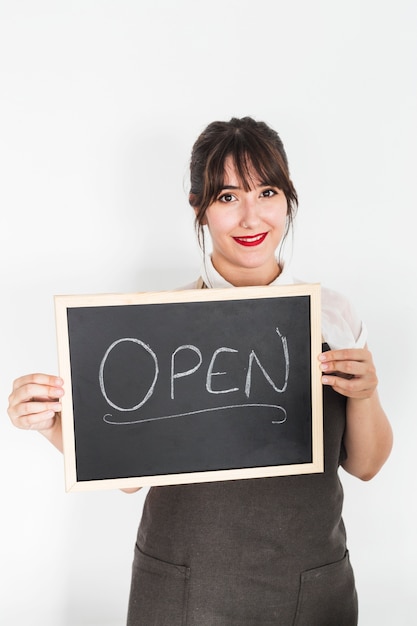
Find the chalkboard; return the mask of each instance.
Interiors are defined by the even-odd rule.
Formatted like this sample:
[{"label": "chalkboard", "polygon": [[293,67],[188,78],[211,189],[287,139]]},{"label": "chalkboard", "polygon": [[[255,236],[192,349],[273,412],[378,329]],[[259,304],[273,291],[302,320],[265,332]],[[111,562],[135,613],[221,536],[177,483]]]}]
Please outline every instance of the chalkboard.
[{"label": "chalkboard", "polygon": [[318,472],[323,471],[322,394],[317,357],[321,350],[320,309],[320,285],[298,284],[278,287],[252,287],[118,294],[55,296],[59,366],[66,390],[62,409],[66,491],[108,488],[123,488]]}]

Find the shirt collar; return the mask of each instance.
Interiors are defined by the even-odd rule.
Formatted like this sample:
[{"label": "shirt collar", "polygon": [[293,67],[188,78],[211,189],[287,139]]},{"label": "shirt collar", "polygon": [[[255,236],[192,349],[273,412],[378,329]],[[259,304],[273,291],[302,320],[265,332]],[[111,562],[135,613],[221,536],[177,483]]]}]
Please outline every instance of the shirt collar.
[{"label": "shirt collar", "polygon": [[[204,255],[201,271],[201,276],[205,284],[210,288],[226,288],[233,287],[233,285],[224,279],[217,271],[214,267],[210,255]],[[282,263],[280,263],[282,270],[278,277],[270,283],[271,286],[289,284],[293,284],[294,280],[288,268]]]}]

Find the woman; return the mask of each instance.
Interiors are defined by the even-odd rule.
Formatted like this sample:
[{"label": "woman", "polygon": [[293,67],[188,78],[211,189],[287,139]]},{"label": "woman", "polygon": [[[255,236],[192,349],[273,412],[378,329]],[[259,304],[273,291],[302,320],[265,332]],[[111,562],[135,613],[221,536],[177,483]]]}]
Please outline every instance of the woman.
[{"label": "woman", "polygon": [[[315,474],[151,488],[146,499],[136,542],[128,616],[128,625],[200,626],[354,626],[357,622],[357,598],[341,512],[343,495],[338,475],[339,465],[362,480],[371,480],[388,458],[392,444],[392,431],[377,396],[377,378],[371,355],[366,346],[366,330],[345,299],[337,293],[322,288],[322,318],[323,352],[318,357],[318,365],[323,373],[325,472]],[[195,211],[198,234],[203,250],[205,229],[211,234],[212,254],[205,255],[201,276],[192,288],[287,284],[294,282],[278,253],[291,227],[297,205],[297,195],[289,175],[288,162],[282,142],[274,130],[252,118],[232,119],[228,122],[212,122],[198,138],[192,151],[190,203]],[[9,401],[9,416],[16,427],[37,429],[61,450],[60,399],[64,392],[62,379],[42,374],[34,374],[16,379]]]}]

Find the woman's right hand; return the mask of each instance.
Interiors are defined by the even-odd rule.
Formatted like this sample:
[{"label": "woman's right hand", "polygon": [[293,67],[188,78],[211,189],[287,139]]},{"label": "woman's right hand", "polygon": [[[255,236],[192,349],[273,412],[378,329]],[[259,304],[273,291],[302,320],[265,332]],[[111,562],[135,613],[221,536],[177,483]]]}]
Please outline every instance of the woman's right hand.
[{"label": "woman's right hand", "polygon": [[60,413],[62,408],[60,400],[64,394],[63,381],[60,377],[45,374],[37,373],[23,376],[16,379],[13,384],[13,388],[9,398],[8,414],[13,424],[18,428],[29,430],[38,430],[58,448],[62,451],[62,435]]}]

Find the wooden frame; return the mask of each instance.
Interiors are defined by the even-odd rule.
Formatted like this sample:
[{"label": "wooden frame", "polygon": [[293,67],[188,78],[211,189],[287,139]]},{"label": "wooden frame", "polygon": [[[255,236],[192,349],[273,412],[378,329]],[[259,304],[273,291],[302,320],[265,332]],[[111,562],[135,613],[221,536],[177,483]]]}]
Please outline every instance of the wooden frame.
[{"label": "wooden frame", "polygon": [[[66,491],[150,486],[323,472],[322,384],[316,356],[321,352],[320,285],[298,284],[285,286],[152,292],[133,294],[57,295],[55,301],[59,370],[65,384],[66,393],[62,401],[62,416]],[[303,378],[303,391],[310,399],[302,405],[308,414],[307,425],[303,426],[303,439],[307,430],[306,458],[288,461],[286,452],[272,463],[269,441],[269,432],[286,451],[287,442],[280,443],[278,428],[295,429],[295,416],[288,420],[286,406],[255,402],[250,397],[253,371],[271,395],[286,399],[286,394],[291,385],[294,367],[296,373],[293,378]],[[131,399],[128,407],[112,396],[119,391],[107,391],[107,376],[109,356],[116,345],[131,346],[132,342],[153,366],[152,376],[143,383],[148,391],[136,405]],[[273,359],[279,353],[281,371],[285,371],[285,384],[278,388],[254,348],[249,355],[245,386],[212,389],[220,380],[223,385],[228,372],[216,370],[215,359],[240,359],[238,343],[242,340],[249,351],[252,339],[258,332],[266,335],[270,318],[276,321],[285,307],[289,307],[286,321],[276,322],[282,327],[273,329]],[[222,434],[210,444],[212,424],[226,425],[230,415],[235,424],[245,424],[249,434],[242,435],[244,450],[242,458],[253,459],[248,466],[242,466],[240,456],[236,466],[224,467],[210,467],[216,460],[206,459],[208,469],[199,467],[178,471],[175,460],[173,471],[166,471],[167,458],[179,454],[177,444],[196,430],[189,454],[193,456],[193,449],[201,445],[198,458],[218,449],[217,442],[221,440],[222,454],[227,455],[229,449],[239,437],[235,430],[229,440]],[[168,348],[164,360],[170,359],[170,401],[174,401],[174,385],[191,392],[183,395],[193,404],[195,409],[174,414],[132,419],[131,414],[142,410],[152,393],[152,402],[157,402],[158,376],[162,374],[157,348],[148,341],[161,342],[163,349],[174,333],[166,331],[168,313],[169,324],[177,324],[179,339]],[[148,466],[141,472],[106,470],[116,456],[123,467],[126,460],[120,450],[126,447],[126,456],[132,456],[131,464],[136,464],[132,441],[140,448],[138,467],[152,444],[152,431],[165,446],[164,458],[154,474]],[[133,338],[131,328],[122,332],[111,328],[117,317],[145,315],[153,322],[143,322]],[[261,443],[255,441],[254,446],[268,448],[266,464],[259,464],[257,455],[265,453],[250,449],[251,440],[257,438],[260,427],[250,424],[253,411],[265,432]],[[207,369],[207,359],[203,364],[206,372],[205,378],[197,371],[204,360],[199,336],[193,335],[194,344],[184,340],[184,332],[201,333],[201,341],[208,342],[206,352],[213,355]],[[182,356],[195,358],[196,364],[181,372],[175,372],[176,359]],[[280,410],[281,419],[268,419],[258,407],[273,407]],[[198,409],[196,402],[204,396],[223,405]],[[95,454],[106,471],[89,469]],[[305,319],[298,329],[294,324],[298,317],[297,306],[302,308]],[[147,462],[158,464],[158,444]],[[244,392],[245,402],[224,401]],[[216,351],[216,333],[221,328],[225,332]],[[120,376],[122,387],[130,374],[131,365]],[[288,403],[299,401],[300,393],[296,388]],[[111,410],[105,414],[96,405],[104,402]],[[198,392],[197,376],[206,384]],[[221,420],[219,414],[228,408],[227,418]],[[210,427],[203,421],[210,411]],[[197,424],[201,424],[204,434],[198,434]],[[232,306],[232,322],[226,319]],[[210,443],[206,447],[200,440],[204,437]],[[288,449],[296,447],[294,442],[289,440]],[[158,316],[162,316],[159,330],[154,327],[158,325]],[[170,434],[165,436],[163,428],[170,428]],[[269,340],[267,335],[263,348],[268,347]],[[199,314],[203,322],[195,322]],[[95,393],[101,402],[93,400]],[[112,383],[119,375],[109,378]],[[102,357],[91,356],[94,351]],[[232,338],[237,326],[237,336]],[[80,469],[84,463],[88,469]]]}]

